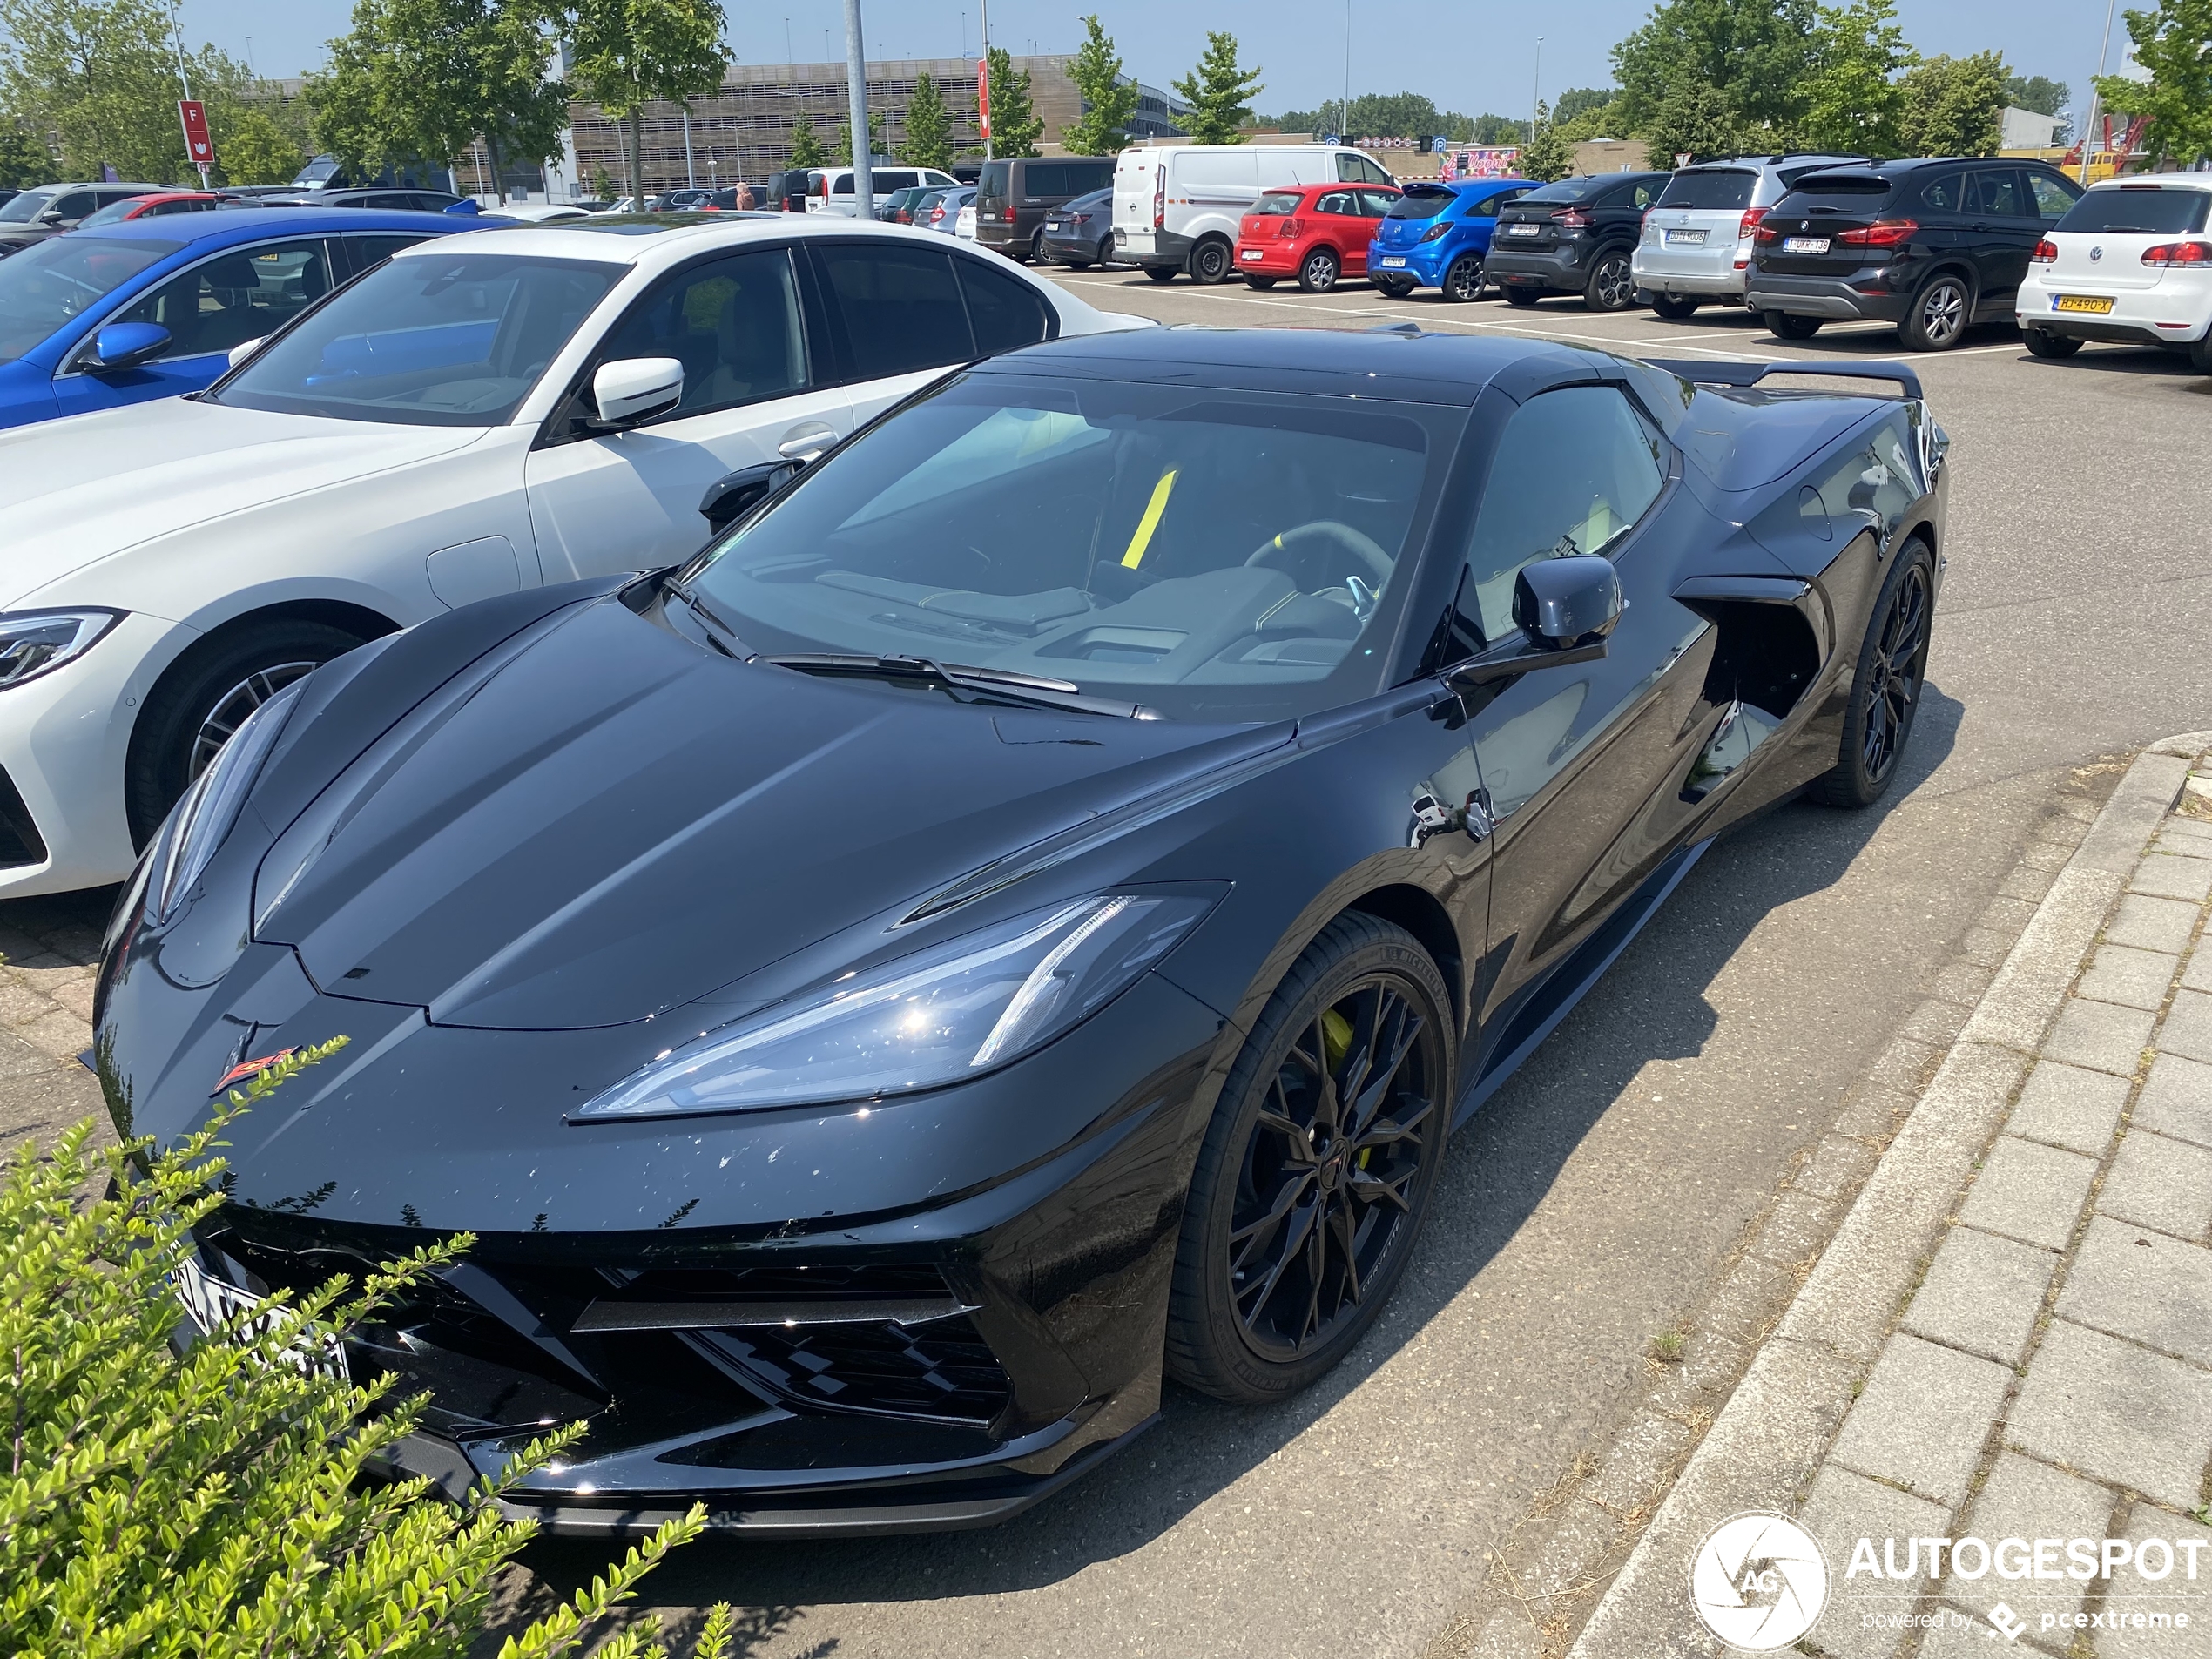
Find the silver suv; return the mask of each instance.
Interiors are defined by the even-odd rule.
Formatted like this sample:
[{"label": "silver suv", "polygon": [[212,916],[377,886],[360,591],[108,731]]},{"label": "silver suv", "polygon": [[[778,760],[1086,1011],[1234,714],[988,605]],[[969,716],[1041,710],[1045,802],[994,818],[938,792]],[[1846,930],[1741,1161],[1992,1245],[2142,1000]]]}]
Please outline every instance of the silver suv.
[{"label": "silver suv", "polygon": [[1703,303],[1743,304],[1754,231],[1765,212],[1802,178],[1821,168],[1865,161],[1864,157],[1825,154],[1784,154],[1707,162],[1676,171],[1656,204],[1644,215],[1641,239],[1631,259],[1634,281],[1658,316],[1668,320],[1687,320]]}]

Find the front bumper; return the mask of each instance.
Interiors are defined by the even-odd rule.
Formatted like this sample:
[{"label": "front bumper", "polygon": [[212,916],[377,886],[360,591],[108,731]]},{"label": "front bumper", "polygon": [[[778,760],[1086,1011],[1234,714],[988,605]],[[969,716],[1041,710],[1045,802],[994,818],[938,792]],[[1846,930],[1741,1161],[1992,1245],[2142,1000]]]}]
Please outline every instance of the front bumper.
[{"label": "front bumper", "polygon": [[[2048,277],[2033,273],[2018,291],[2015,316],[2020,327],[2081,340],[2183,347],[2205,339],[2212,328],[2212,286],[2201,280],[2188,285],[2162,283],[2154,287],[2119,289],[2076,278]],[[2101,315],[2054,310],[2061,294],[2109,298],[2113,309]]]},{"label": "front bumper", "polygon": [[1839,278],[1778,275],[1753,269],[1747,286],[1746,304],[1755,311],[1777,311],[1786,314],[1851,320],[1898,321],[1905,315],[1910,295],[1884,287],[1863,287],[1851,280]]}]

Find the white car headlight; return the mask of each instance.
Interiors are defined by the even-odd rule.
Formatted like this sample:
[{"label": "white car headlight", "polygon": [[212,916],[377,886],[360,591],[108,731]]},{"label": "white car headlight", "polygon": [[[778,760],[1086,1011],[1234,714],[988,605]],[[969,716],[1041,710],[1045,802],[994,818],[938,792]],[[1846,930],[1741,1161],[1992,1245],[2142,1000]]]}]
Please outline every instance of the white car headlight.
[{"label": "white car headlight", "polygon": [[982,1075],[1045,1044],[1103,1007],[1161,961],[1212,907],[1218,895],[1103,894],[1013,919],[860,974],[851,974],[672,1049],[571,1114],[576,1121],[601,1121],[861,1100],[943,1086]]},{"label": "white car headlight", "polygon": [[250,790],[306,684],[304,676],[266,699],[244,720],[170,813],[151,866],[145,891],[148,918],[158,926],[174,915],[237,820]]},{"label": "white car headlight", "polygon": [[0,689],[19,684],[60,666],[83,653],[120,621],[124,613],[105,609],[0,614]]}]

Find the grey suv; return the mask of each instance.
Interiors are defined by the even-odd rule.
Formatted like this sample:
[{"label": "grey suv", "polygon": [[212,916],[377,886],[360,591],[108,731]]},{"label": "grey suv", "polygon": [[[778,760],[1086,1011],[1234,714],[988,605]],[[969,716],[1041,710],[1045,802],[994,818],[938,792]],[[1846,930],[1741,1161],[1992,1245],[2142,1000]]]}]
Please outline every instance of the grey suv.
[{"label": "grey suv", "polygon": [[1756,228],[1766,212],[1804,175],[1823,167],[1865,161],[1865,157],[1824,153],[1775,155],[1713,161],[1677,170],[1645,219],[1632,260],[1633,279],[1658,316],[1668,320],[1687,320],[1703,303],[1743,304]]},{"label": "grey suv", "polygon": [[0,207],[0,259],[50,237],[75,228],[85,217],[117,201],[173,188],[161,185],[103,182],[42,185],[21,192]]}]

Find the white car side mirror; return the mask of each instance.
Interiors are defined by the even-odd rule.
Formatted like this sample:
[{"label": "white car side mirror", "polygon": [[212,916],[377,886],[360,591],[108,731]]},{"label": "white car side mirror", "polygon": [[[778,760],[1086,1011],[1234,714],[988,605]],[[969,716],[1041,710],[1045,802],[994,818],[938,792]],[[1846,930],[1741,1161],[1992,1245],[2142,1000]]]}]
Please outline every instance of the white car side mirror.
[{"label": "white car side mirror", "polygon": [[685,369],[679,360],[664,357],[621,360],[603,364],[595,374],[591,391],[600,422],[608,427],[628,427],[678,405],[685,387]]},{"label": "white car side mirror", "polygon": [[258,350],[266,339],[265,335],[242,342],[230,349],[226,355],[227,367],[235,368],[244,362]]}]

